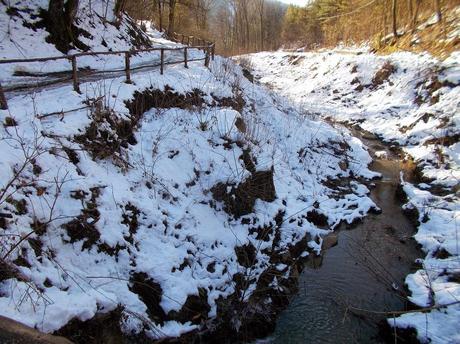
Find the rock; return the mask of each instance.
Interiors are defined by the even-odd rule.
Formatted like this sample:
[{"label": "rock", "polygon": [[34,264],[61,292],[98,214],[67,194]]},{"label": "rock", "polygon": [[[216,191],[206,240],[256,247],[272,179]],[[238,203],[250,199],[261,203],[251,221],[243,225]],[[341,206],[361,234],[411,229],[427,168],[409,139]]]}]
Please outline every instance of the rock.
[{"label": "rock", "polygon": [[338,243],[338,234],[336,233],[331,233],[323,238],[322,249],[325,250],[326,250],[337,245]]},{"label": "rock", "polygon": [[377,159],[381,159],[384,160],[388,159],[388,155],[386,151],[382,150],[378,150],[380,151],[375,151],[375,153],[374,154]]},{"label": "rock", "polygon": [[245,122],[243,118],[239,117],[237,117],[235,123],[236,128],[242,133],[245,134],[247,130],[247,127]]},{"label": "rock", "polygon": [[42,333],[32,328],[11,319],[1,316],[0,317],[0,343],[5,344],[72,344],[72,342],[67,339],[63,337],[54,336],[49,334]]}]

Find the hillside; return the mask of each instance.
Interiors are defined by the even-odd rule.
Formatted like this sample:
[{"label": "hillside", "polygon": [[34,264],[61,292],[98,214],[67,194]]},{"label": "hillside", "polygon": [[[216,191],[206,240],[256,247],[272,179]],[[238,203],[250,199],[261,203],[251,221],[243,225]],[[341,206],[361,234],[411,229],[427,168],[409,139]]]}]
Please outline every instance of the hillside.
[{"label": "hillside", "polygon": [[460,48],[460,2],[456,0],[430,1],[412,0],[392,0],[372,1],[352,0],[346,1],[324,0],[312,0],[302,7],[293,5],[289,6],[283,20],[283,48],[300,49],[307,51],[322,48],[332,49],[337,46],[370,46],[374,52],[381,54],[387,54],[400,51],[405,52],[428,53],[442,59],[446,58]]},{"label": "hillside", "polygon": [[408,51],[416,53],[423,53],[427,52],[439,58],[444,59],[460,49],[460,6],[449,6],[444,10],[442,21],[439,21],[436,14],[429,11],[424,15],[420,16],[420,23],[414,28],[409,25],[407,25],[398,30],[399,37],[395,39],[390,35],[386,37],[376,36],[372,39],[372,45],[376,52],[386,54],[401,51]]},{"label": "hillside", "polygon": [[[0,181],[0,314],[47,333],[58,333],[76,342],[85,343],[111,337],[131,337],[134,341],[168,339],[184,336],[212,340],[246,340],[267,335],[272,329],[277,313],[287,304],[305,260],[320,253],[323,241],[341,222],[351,223],[378,208],[368,196],[367,181],[379,176],[367,168],[371,158],[361,142],[344,129],[338,129],[300,113],[284,99],[251,82],[234,62],[216,56],[207,69],[202,61],[190,62],[188,70],[181,64],[168,66],[162,76],[157,66],[132,74],[132,84],[125,83],[124,74],[80,82],[81,93],[75,92],[70,83],[36,88],[29,92],[7,92],[8,110],[0,110]],[[45,28],[33,27],[48,2],[12,1],[10,6],[1,5],[0,21],[10,29],[0,44],[0,56],[5,59],[63,54],[53,44]],[[116,27],[102,11],[105,1],[81,1],[76,23],[87,32],[81,40],[89,50],[134,49],[133,37],[147,38],[127,16]],[[54,72],[68,71],[69,64],[38,63],[0,65],[2,85],[33,84]],[[80,68],[109,69],[124,63],[120,59],[90,58]],[[180,46],[152,31],[154,43],[163,46]],[[157,54],[136,56],[140,62],[158,59]]]}]

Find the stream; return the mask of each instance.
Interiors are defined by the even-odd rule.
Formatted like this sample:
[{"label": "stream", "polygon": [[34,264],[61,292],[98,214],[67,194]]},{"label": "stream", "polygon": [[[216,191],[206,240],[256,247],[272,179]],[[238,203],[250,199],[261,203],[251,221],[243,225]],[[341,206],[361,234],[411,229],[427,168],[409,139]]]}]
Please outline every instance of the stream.
[{"label": "stream", "polygon": [[[379,335],[378,321],[384,320],[383,316],[361,311],[353,311],[350,307],[374,311],[405,310],[408,302],[397,291],[404,292],[404,278],[410,273],[415,259],[421,255],[411,237],[415,232],[415,227],[404,214],[396,194],[400,178],[400,170],[404,173],[405,180],[411,181],[412,171],[409,164],[403,161],[399,155],[391,150],[370,134],[352,129],[352,134],[363,141],[374,160],[369,168],[382,174],[382,179],[374,181],[375,186],[371,188],[371,198],[382,210],[382,214],[370,214],[351,229],[344,225],[338,229],[338,245],[327,250],[319,257],[311,259],[299,278],[299,291],[293,297],[287,309],[280,314],[274,334],[268,339],[261,342],[276,343],[376,343],[384,341]],[[375,151],[386,151],[387,158],[380,158],[375,156]]]}]

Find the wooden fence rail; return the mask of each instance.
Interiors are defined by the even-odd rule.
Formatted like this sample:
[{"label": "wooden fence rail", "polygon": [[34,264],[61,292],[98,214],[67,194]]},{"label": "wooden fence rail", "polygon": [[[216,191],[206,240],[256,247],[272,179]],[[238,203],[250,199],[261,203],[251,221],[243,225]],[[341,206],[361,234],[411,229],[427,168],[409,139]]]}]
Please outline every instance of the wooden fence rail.
[{"label": "wooden fence rail", "polygon": [[[190,49],[202,50],[205,54],[204,61],[204,66],[209,67],[210,57],[214,61],[215,51],[215,43],[190,36],[174,33],[171,40],[184,44],[187,40],[187,45],[183,47],[169,47],[140,49],[127,51],[113,51],[91,52],[76,53],[76,54],[51,57],[34,58],[26,59],[18,59],[0,60],[0,64],[21,63],[54,61],[65,59],[69,60],[72,66],[72,74],[73,88],[76,92],[81,93],[79,86],[79,80],[77,58],[85,56],[114,55],[124,55],[124,67],[126,83],[132,83],[131,76],[131,70],[134,70],[131,66],[130,60],[133,55],[146,52],[160,51],[160,74],[164,75],[165,59],[165,51],[183,51],[184,60],[177,63],[183,62],[186,69],[189,61],[188,53]],[[0,83],[0,109],[4,110],[9,109],[5,95],[5,91]],[[194,45],[197,40],[199,45]],[[192,40],[192,45],[189,44]]]}]

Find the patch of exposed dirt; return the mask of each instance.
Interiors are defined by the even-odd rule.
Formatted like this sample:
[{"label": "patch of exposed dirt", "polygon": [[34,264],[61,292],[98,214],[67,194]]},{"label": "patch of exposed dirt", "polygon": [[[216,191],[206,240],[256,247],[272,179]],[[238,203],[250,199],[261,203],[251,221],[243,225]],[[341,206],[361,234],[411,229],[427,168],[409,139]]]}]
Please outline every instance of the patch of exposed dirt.
[{"label": "patch of exposed dirt", "polygon": [[100,194],[100,188],[98,187],[90,188],[91,194],[90,200],[85,200],[87,192],[85,194],[85,198],[81,199],[82,205],[81,214],[69,222],[63,225],[64,228],[70,238],[70,242],[72,243],[83,240],[82,250],[91,248],[100,238],[100,234],[95,224],[99,221],[100,214],[97,208],[97,199]]},{"label": "patch of exposed dirt", "polygon": [[203,288],[198,288],[198,295],[188,295],[185,303],[179,311],[172,311],[167,314],[169,319],[178,321],[182,323],[191,322],[194,324],[199,324],[208,318],[208,314],[211,309],[208,303],[208,295],[207,290]]},{"label": "patch of exposed dirt", "polygon": [[82,321],[77,319],[73,319],[55,333],[57,335],[65,337],[69,339],[76,344],[98,343],[113,344],[121,344],[122,342],[123,335],[120,329],[120,324],[122,316],[122,308],[118,308],[108,313],[101,313],[86,321]]},{"label": "patch of exposed dirt", "polygon": [[144,272],[136,272],[131,275],[130,282],[130,290],[134,293],[138,295],[140,299],[147,307],[147,313],[150,319],[157,324],[163,325],[165,320],[167,319],[166,315],[163,309],[160,304],[163,293],[163,291],[160,284],[155,281]]},{"label": "patch of exposed dirt", "polygon": [[377,71],[372,80],[372,88],[376,88],[389,80],[390,76],[397,71],[397,69],[391,62],[387,61],[386,61],[381,68]]},{"label": "patch of exposed dirt", "polygon": [[250,243],[242,246],[236,247],[235,246],[235,251],[237,258],[238,263],[242,266],[248,268],[254,265],[256,257],[256,248]]},{"label": "patch of exposed dirt", "polygon": [[153,108],[162,109],[176,108],[185,109],[199,108],[205,104],[204,94],[200,89],[195,89],[190,92],[183,94],[174,91],[172,87],[166,85],[163,90],[155,89],[153,88],[147,89],[142,92],[136,91],[132,100],[126,102],[126,106],[129,110],[131,115],[136,118],[140,118],[145,112]]},{"label": "patch of exposed dirt", "polygon": [[229,107],[241,113],[245,107],[246,103],[244,99],[241,94],[242,93],[237,93],[235,96],[231,97],[219,97],[212,94],[211,95],[213,99],[215,102],[213,106],[225,107]]}]

